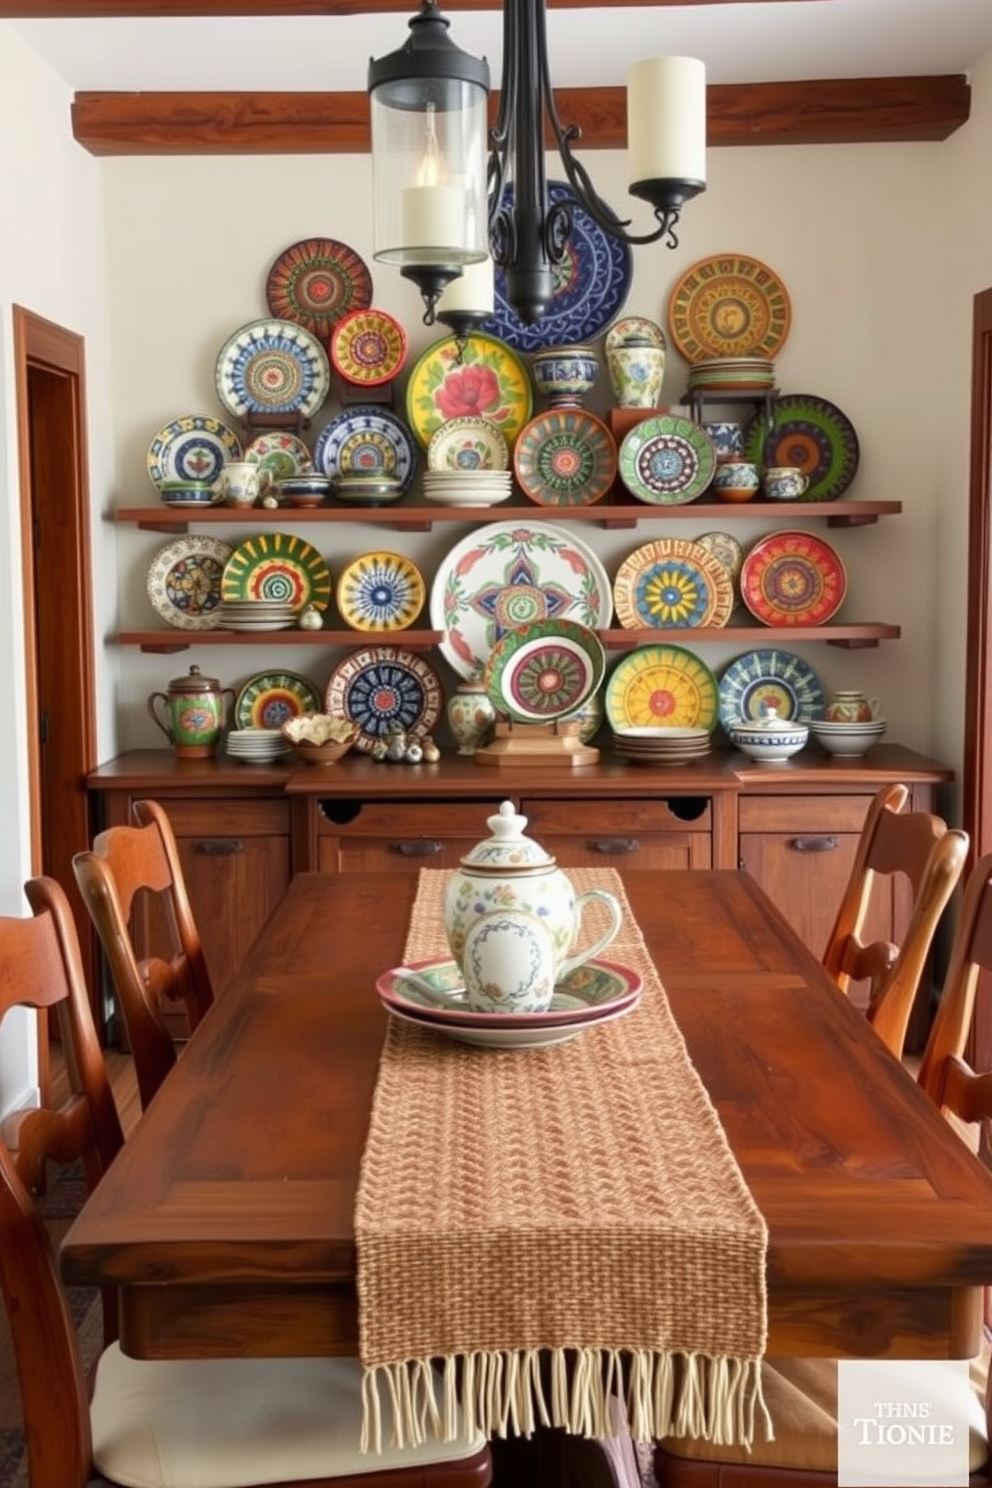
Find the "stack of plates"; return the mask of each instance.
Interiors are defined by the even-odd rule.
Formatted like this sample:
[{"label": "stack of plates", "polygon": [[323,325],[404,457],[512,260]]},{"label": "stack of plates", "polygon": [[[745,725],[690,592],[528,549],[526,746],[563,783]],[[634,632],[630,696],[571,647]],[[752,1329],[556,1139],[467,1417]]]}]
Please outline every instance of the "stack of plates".
[{"label": "stack of plates", "polygon": [[613,749],[616,754],[635,763],[654,765],[680,765],[709,754],[711,747],[710,731],[701,727],[661,727],[644,726],[615,730],[613,736]]},{"label": "stack of plates", "polygon": [[746,390],[759,390],[773,387],[775,378],[773,361],[764,358],[743,356],[739,357],[716,357],[698,361],[691,365],[688,375],[688,389],[718,388]]},{"label": "stack of plates", "polygon": [[260,599],[223,601],[218,605],[219,627],[239,631],[264,631],[285,629],[294,626],[297,620],[297,609],[291,602]]},{"label": "stack of plates", "polygon": [[269,763],[292,752],[292,746],[279,729],[244,728],[229,732],[226,745],[227,752],[234,758],[246,763]]},{"label": "stack of plates", "polygon": [[642,978],[631,968],[593,958],[559,980],[550,1008],[544,1013],[516,1014],[476,1012],[467,1005],[458,967],[452,959],[415,962],[410,967],[394,968],[382,974],[376,984],[379,996],[392,1015],[407,1022],[426,1027],[458,1042],[498,1048],[542,1047],[572,1039],[588,1027],[614,1020],[633,1010],[641,996]]},{"label": "stack of plates", "polygon": [[423,476],[423,493],[426,499],[444,505],[462,507],[480,507],[493,505],[508,499],[512,490],[512,473],[508,470],[465,469],[428,471]]}]

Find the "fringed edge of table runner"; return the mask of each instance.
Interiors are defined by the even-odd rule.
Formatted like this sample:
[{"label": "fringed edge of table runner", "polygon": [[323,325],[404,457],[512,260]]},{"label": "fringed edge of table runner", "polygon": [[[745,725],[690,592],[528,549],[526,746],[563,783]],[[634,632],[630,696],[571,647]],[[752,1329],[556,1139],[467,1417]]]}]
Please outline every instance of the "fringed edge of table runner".
[{"label": "fringed edge of table runner", "polygon": [[760,1411],[767,1439],[773,1439],[772,1422],[761,1391],[761,1360],[656,1351],[584,1348],[548,1350],[482,1351],[446,1357],[439,1371],[429,1359],[366,1367],[362,1384],[363,1411],[362,1452],[382,1452],[383,1406],[381,1391],[385,1390],[392,1420],[391,1445],[396,1448],[423,1444],[430,1436],[448,1442],[480,1432],[487,1437],[531,1436],[538,1426],[554,1426],[583,1437],[611,1436],[610,1400],[615,1397],[625,1400],[632,1438],[644,1441],[671,1435],[698,1437],[718,1445],[737,1443],[750,1447]]}]

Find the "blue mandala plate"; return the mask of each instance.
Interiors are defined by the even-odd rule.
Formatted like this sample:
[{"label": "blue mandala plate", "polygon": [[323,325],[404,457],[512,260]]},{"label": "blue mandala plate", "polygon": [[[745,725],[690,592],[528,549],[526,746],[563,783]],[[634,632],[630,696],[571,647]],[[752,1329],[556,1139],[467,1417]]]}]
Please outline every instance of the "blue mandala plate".
[{"label": "blue mandala plate", "polygon": [[308,330],[289,321],[272,319],[254,321],[240,328],[223,346],[217,358],[215,380],[218,397],[228,411],[241,419],[249,413],[299,413],[308,418],[318,411],[327,398],[330,387],[330,364],[323,346]]},{"label": "blue mandala plate", "polygon": [[[628,244],[610,237],[582,208],[575,207],[572,228],[561,263],[554,267],[554,290],[551,304],[542,319],[534,325],[524,324],[506,298],[506,272],[497,266],[495,273],[494,316],[485,326],[515,350],[529,352],[549,347],[593,340],[608,327],[625,303],[632,279],[632,254]],[[549,181],[548,191],[551,202],[567,201],[572,195],[566,182]],[[505,193],[512,199],[512,186]]]},{"label": "blue mandala plate", "polygon": [[822,718],[826,698],[821,682],[811,667],[799,656],[784,650],[763,648],[738,656],[725,670],[719,682],[719,716],[725,728],[744,721],[762,719],[766,705],[773,705],[781,719],[803,723]]},{"label": "blue mandala plate", "polygon": [[386,737],[391,724],[397,724],[405,730],[429,734],[442,713],[444,695],[438,674],[424,658],[400,647],[376,646],[349,655],[336,667],[327,684],[324,710],[334,716],[347,717],[361,729],[354,748],[369,753],[378,740]]},{"label": "blue mandala plate", "polygon": [[333,480],[340,476],[383,476],[399,480],[401,494],[409,489],[417,469],[417,453],[415,441],[408,427],[388,409],[364,406],[345,410],[330,420],[318,437],[314,449],[314,467]]}]

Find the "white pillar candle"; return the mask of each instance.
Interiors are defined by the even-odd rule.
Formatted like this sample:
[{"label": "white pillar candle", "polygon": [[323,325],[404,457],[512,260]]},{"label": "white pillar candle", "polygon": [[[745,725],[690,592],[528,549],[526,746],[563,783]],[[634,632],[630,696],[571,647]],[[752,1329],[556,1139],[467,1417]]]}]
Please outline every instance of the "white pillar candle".
[{"label": "white pillar candle", "polygon": [[659,57],[636,62],[628,71],[627,98],[628,126],[628,178],[630,182],[661,179],[706,180],[706,87],[705,66],[700,60],[688,57]]},{"label": "white pillar candle", "polygon": [[488,257],[482,261],[465,265],[461,274],[446,287],[438,303],[439,312],[458,311],[492,314],[494,307],[494,272],[492,259]]},{"label": "white pillar candle", "polygon": [[460,247],[466,242],[466,194],[463,188],[451,185],[410,186],[403,189],[401,223],[404,247]]}]

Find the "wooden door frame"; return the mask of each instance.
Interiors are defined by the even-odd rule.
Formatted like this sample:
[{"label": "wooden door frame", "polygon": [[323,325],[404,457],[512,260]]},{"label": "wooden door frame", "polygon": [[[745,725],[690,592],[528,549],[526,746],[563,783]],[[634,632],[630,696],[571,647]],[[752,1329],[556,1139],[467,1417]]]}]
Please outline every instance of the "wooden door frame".
[{"label": "wooden door frame", "polygon": [[[81,786],[86,774],[96,766],[95,673],[92,610],[92,578],[86,411],[85,344],[81,336],[14,304],[13,321],[25,665],[29,815],[30,875],[49,870],[44,861],[41,740],[38,722],[41,703],[36,607],[39,602],[65,606],[65,624],[60,641],[71,650],[71,675],[78,680],[72,706],[81,803],[77,810],[59,801],[56,828],[88,844],[89,822]],[[65,507],[59,513],[60,542],[72,544],[68,554],[63,548],[60,572],[70,571],[71,581],[56,594],[39,594],[36,574],[30,377],[34,372],[66,379],[72,411],[72,427],[65,440],[72,453],[65,474]],[[63,882],[73,908],[91,1000],[98,994],[98,959],[88,916],[74,885]],[[47,1024],[39,1024],[39,1077],[43,1087],[48,1076]],[[94,1002],[94,1011],[100,1027],[100,1007]]]},{"label": "wooden door frame", "polygon": [[992,288],[975,295],[973,314],[969,504],[966,690],[963,751],[962,824],[971,836],[970,863],[992,848],[992,634],[992,422]]}]

